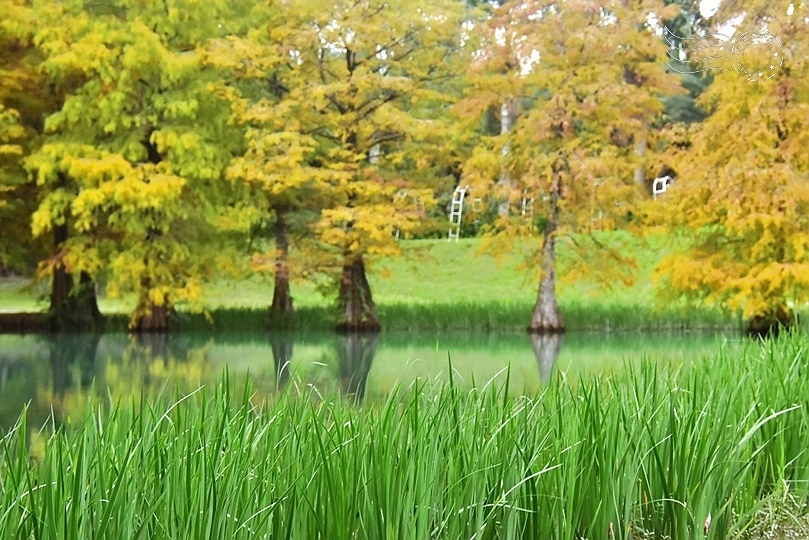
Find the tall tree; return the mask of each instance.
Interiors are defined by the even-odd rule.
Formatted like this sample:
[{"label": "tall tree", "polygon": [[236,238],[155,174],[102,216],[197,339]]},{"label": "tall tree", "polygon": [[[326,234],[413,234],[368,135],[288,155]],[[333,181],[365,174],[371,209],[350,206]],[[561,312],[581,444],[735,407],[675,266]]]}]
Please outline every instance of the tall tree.
[{"label": "tall tree", "polygon": [[[670,147],[672,162],[679,173],[675,188],[663,198],[658,210],[668,224],[683,237],[689,248],[681,253],[672,254],[661,263],[662,293],[667,300],[680,300],[721,307],[745,317],[750,332],[763,333],[794,321],[794,307],[809,301],[809,175],[809,161],[805,150],[809,144],[809,88],[807,19],[809,6],[794,2],[791,8],[775,11],[769,2],[751,2],[741,5],[730,2],[719,11],[719,22],[745,15],[732,38],[741,46],[698,101],[711,115],[703,122],[672,136],[680,142]],[[745,42],[754,32],[760,36]]]},{"label": "tall tree", "polygon": [[29,158],[28,165],[46,194],[33,218],[34,233],[70,231],[71,236],[62,240],[58,264],[75,275],[105,276],[111,296],[131,291],[137,295],[137,306],[130,319],[130,328],[140,331],[165,331],[175,303],[185,301],[199,308],[201,277],[211,268],[217,251],[209,240],[213,224],[226,225],[228,215],[226,186],[220,181],[237,136],[227,127],[228,109],[208,87],[216,78],[216,71],[204,68],[198,48],[205,39],[221,34],[220,23],[228,18],[226,2],[199,4],[190,0],[171,0],[158,5],[122,0],[108,4],[43,2],[37,15],[48,23],[37,36],[37,43],[46,56],[43,66],[53,83],[70,89],[62,108],[47,118],[48,139],[41,149]]},{"label": "tall tree", "polygon": [[[42,58],[32,43],[35,34],[42,26],[29,2],[10,1],[3,11],[9,15],[0,26],[0,39],[3,43],[0,59],[0,103],[9,104],[12,108],[0,111],[1,122],[6,124],[5,134],[1,138],[16,138],[16,144],[5,144],[0,152],[1,189],[8,192],[8,197],[0,210],[0,220],[4,221],[5,263],[22,271],[30,271],[30,260],[44,256],[40,246],[31,239],[30,222],[37,198],[36,188],[28,182],[23,166],[23,158],[41,146],[44,115],[56,109],[63,98],[62,93],[49,87],[38,68]],[[63,263],[63,243],[67,237],[68,225],[64,221],[64,210],[56,210],[63,213],[53,229],[53,245],[50,256],[42,266],[50,271],[52,283],[48,313],[49,325],[52,330],[84,330],[97,326],[101,319],[92,282],[86,273],[72,274]]]},{"label": "tall tree", "polygon": [[[678,92],[679,86],[674,77],[666,74],[661,66],[664,51],[648,21],[653,12],[659,19],[670,17],[677,6],[666,8],[661,2],[571,1],[554,3],[528,2],[505,3],[498,15],[503,22],[493,31],[519,44],[519,55],[510,62],[519,72],[520,87],[529,106],[508,134],[484,140],[485,147],[468,162],[467,179],[483,191],[506,173],[514,183],[511,214],[498,217],[496,249],[510,249],[512,242],[503,242],[531,231],[531,223],[525,220],[517,203],[524,193],[545,203],[542,227],[542,244],[538,252],[540,276],[536,302],[527,330],[533,333],[559,332],[565,329],[556,298],[555,243],[559,233],[594,226],[612,228],[626,222],[633,202],[640,193],[633,180],[640,157],[635,153],[635,142],[652,137],[647,126],[663,112],[658,94]],[[486,105],[472,87],[472,99],[480,105]]]},{"label": "tall tree", "polygon": [[[451,75],[451,63],[460,45],[462,5],[453,0],[414,4],[406,1],[318,1],[305,3],[282,2],[298,22],[286,35],[287,54],[292,58],[293,82],[276,110],[284,113],[286,135],[279,134],[269,139],[277,144],[293,144],[296,149],[282,166],[281,171],[297,168],[304,179],[322,179],[320,192],[328,199],[315,228],[319,238],[330,250],[339,268],[338,303],[338,330],[378,330],[380,326],[367,276],[366,263],[367,256],[399,253],[393,230],[410,231],[420,219],[415,199],[428,206],[433,198],[430,180],[417,172],[431,166],[429,144],[438,124],[435,120],[445,103],[439,83]],[[403,186],[408,186],[409,197],[396,197]]]},{"label": "tall tree", "polygon": [[310,74],[303,68],[299,51],[290,48],[288,37],[305,23],[298,18],[304,13],[294,8],[283,10],[280,5],[255,2],[249,12],[250,26],[222,38],[211,40],[206,48],[206,62],[222,70],[226,75],[218,90],[231,104],[235,123],[243,129],[246,144],[242,152],[234,158],[227,170],[227,177],[245,188],[245,208],[254,222],[271,224],[273,244],[273,253],[256,252],[252,257],[252,266],[257,271],[271,271],[274,281],[273,297],[269,307],[271,326],[288,326],[295,310],[289,282],[294,278],[290,254],[293,235],[305,236],[300,233],[316,218],[325,201],[323,194],[341,173],[322,166],[318,140],[304,129],[302,108],[306,106],[305,92]]}]

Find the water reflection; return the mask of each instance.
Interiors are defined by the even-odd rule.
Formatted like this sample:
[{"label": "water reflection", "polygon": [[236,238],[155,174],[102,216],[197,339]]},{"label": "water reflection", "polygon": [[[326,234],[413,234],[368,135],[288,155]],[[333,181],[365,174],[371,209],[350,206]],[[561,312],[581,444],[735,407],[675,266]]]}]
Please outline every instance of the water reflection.
[{"label": "water reflection", "polygon": [[88,388],[92,382],[97,350],[101,335],[97,334],[91,334],[72,336],[58,334],[49,336],[50,362],[52,372],[53,388],[54,394],[61,397],[72,383],[71,370],[75,371],[78,385],[83,389]]},{"label": "water reflection", "polygon": [[269,338],[270,345],[275,368],[275,380],[276,388],[280,390],[285,388],[289,384],[294,346],[294,342],[292,334],[285,332],[271,332]]},{"label": "water reflection", "polygon": [[549,381],[555,365],[560,354],[562,345],[563,338],[562,334],[541,335],[537,334],[530,334],[529,336],[539,370],[540,379],[545,382]]},{"label": "water reflection", "polygon": [[38,396],[38,401],[49,403],[52,410],[52,419],[55,425],[59,426],[69,414],[76,396],[88,393],[93,381],[97,351],[101,336],[97,334],[84,334],[71,336],[60,334],[54,334],[47,337],[49,352],[49,361],[51,372],[51,391]]},{"label": "water reflection", "polygon": [[314,385],[320,391],[338,389],[357,400],[385,395],[397,385],[406,387],[414,381],[446,380],[450,364],[457,381],[463,384],[480,383],[499,377],[504,382],[503,368],[510,366],[509,391],[513,394],[535,391],[552,379],[556,370],[575,378],[578,374],[617,369],[626,361],[645,357],[678,362],[716,352],[723,337],[714,335],[632,335],[616,336],[576,334],[561,336],[527,336],[523,334],[436,334],[384,333],[376,335],[338,335],[331,333],[258,333],[208,334],[179,334],[130,336],[123,334],[62,336],[40,335],[0,335],[0,431],[14,424],[25,404],[29,404],[28,425],[40,427],[47,421],[62,422],[72,416],[82,415],[91,394],[100,402],[138,402],[161,393],[188,392],[216,382],[226,370],[236,391],[249,373],[257,401],[282,391],[298,391]]},{"label": "water reflection", "polygon": [[339,372],[342,390],[346,395],[357,400],[362,400],[365,396],[367,381],[376,350],[378,338],[378,334],[355,334],[339,335],[337,349],[339,361]]}]

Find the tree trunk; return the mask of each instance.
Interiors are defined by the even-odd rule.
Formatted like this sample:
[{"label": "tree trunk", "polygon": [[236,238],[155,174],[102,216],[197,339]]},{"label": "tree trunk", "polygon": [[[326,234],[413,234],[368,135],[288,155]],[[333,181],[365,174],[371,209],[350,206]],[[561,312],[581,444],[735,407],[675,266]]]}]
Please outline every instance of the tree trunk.
[{"label": "tree trunk", "polygon": [[140,296],[138,302],[134,319],[130,321],[130,331],[137,333],[164,333],[169,331],[169,321],[173,311],[172,307],[168,301],[159,306],[154,304],[148,295],[149,290],[151,287],[151,280],[145,277],[141,282]]},{"label": "tree trunk", "polygon": [[[79,276],[79,282],[75,283],[74,275],[68,271],[60,260],[55,267],[53,273],[48,318],[50,330],[54,332],[71,331],[91,331],[99,328],[103,322],[103,318],[98,308],[94,282],[86,272],[81,272]],[[54,241],[55,251],[58,257],[63,244],[68,238],[68,228],[66,223],[54,227]]]},{"label": "tree trunk", "polygon": [[555,333],[564,332],[564,325],[558,305],[555,290],[555,234],[558,226],[559,212],[558,202],[560,189],[560,179],[556,178],[552,187],[550,199],[550,210],[544,233],[541,266],[542,273],[538,289],[537,298],[527,331],[532,334]]},{"label": "tree trunk", "polygon": [[338,296],[339,318],[337,326],[337,332],[379,332],[381,328],[372,296],[370,286],[367,280],[364,263],[361,255],[353,259],[346,259],[343,266]]},{"label": "tree trunk", "polygon": [[642,188],[648,194],[649,188],[646,182],[645,173],[645,159],[647,148],[647,141],[646,137],[642,137],[635,145],[635,153],[640,158],[640,162],[635,170],[634,179],[636,184]]},{"label": "tree trunk", "polygon": [[166,333],[169,329],[169,321],[171,309],[168,305],[158,306],[149,303],[138,308],[139,313],[130,325],[130,329],[134,332],[139,333]]},{"label": "tree trunk", "polygon": [[[503,172],[497,182],[497,195],[502,199],[498,206],[498,216],[503,217],[508,215],[510,206],[510,193],[513,188],[513,183],[510,174]],[[511,130],[513,123],[512,101],[506,98],[501,104],[500,127],[500,131],[501,135],[505,135]],[[504,158],[510,153],[510,146],[507,142],[502,149],[502,155]]]},{"label": "tree trunk", "polygon": [[749,336],[765,338],[769,336],[775,337],[779,334],[781,330],[789,330],[795,323],[795,314],[787,306],[779,306],[762,315],[756,315],[748,321],[746,332]]},{"label": "tree trunk", "polygon": [[290,281],[288,260],[289,244],[289,228],[286,219],[287,208],[282,207],[276,208],[275,241],[276,241],[273,297],[269,312],[271,328],[284,328],[289,327],[294,312],[293,301],[290,290]]},{"label": "tree trunk", "polygon": [[343,391],[348,396],[356,400],[362,400],[365,395],[367,380],[376,349],[378,334],[364,334],[350,333],[339,337],[338,351],[339,363],[339,370]]}]

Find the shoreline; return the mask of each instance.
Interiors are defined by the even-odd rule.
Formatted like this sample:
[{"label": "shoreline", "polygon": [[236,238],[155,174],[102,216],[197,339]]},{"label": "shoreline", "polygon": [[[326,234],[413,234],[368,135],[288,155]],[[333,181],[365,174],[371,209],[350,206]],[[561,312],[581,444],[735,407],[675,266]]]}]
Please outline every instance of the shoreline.
[{"label": "shoreline", "polygon": [[[394,304],[378,306],[383,332],[482,332],[486,333],[513,332],[526,333],[525,322],[530,312],[528,307],[495,302],[479,304],[464,303],[423,305]],[[575,304],[562,309],[567,324],[566,332],[629,333],[650,333],[718,331],[743,332],[744,328],[740,321],[707,311],[690,312],[688,317],[673,310],[661,312],[646,307],[587,305]],[[282,325],[271,325],[266,308],[214,308],[205,313],[178,312],[167,333],[201,331],[210,333],[257,331],[322,332],[335,332],[332,309],[321,306],[305,306],[297,309],[294,317]],[[45,312],[15,311],[0,311],[0,334],[50,333]],[[86,331],[109,332],[127,332],[128,314],[115,312],[103,314],[104,320],[100,327]]]}]

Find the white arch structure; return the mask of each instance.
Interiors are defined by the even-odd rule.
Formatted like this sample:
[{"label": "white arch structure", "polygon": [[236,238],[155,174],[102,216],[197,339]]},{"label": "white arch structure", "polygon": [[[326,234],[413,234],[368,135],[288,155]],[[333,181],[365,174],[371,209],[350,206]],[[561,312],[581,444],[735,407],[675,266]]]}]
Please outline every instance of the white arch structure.
[{"label": "white arch structure", "polygon": [[652,189],[653,199],[657,199],[658,195],[665,193],[673,183],[674,180],[671,176],[667,175],[665,176],[656,178],[653,182]]}]

